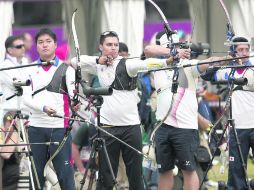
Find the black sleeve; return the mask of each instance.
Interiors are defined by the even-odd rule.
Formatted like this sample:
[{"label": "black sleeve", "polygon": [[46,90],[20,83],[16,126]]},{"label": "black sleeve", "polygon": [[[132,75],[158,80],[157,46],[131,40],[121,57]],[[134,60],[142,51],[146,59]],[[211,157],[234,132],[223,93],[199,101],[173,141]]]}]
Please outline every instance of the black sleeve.
[{"label": "black sleeve", "polygon": [[215,81],[215,77],[214,77],[216,72],[218,71],[218,68],[208,68],[205,72],[200,75],[203,80],[210,81]]}]

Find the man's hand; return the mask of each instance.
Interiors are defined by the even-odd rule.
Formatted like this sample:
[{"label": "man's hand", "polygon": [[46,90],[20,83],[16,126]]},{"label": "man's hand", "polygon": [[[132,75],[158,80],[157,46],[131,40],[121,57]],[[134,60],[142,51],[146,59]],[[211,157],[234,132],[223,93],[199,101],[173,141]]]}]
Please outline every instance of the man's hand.
[{"label": "man's hand", "polygon": [[81,103],[79,103],[77,104],[72,106],[72,110],[73,112],[78,113],[76,112],[80,109]]},{"label": "man's hand", "polygon": [[179,58],[184,59],[190,59],[191,52],[190,48],[188,49],[177,49],[178,55]]},{"label": "man's hand", "polygon": [[[224,56],[220,58],[222,60],[226,59],[230,59],[234,58],[230,55],[225,55],[227,56]],[[223,65],[228,65],[231,61],[223,61],[219,64],[221,65],[225,66]],[[237,60],[237,62],[238,62],[238,61]]]},{"label": "man's hand", "polygon": [[174,60],[172,56],[170,56],[166,61],[167,65],[168,65],[172,64]]},{"label": "man's hand", "polygon": [[112,65],[113,63],[113,58],[114,60],[113,56],[109,55],[107,56],[103,55],[98,58],[98,63],[102,65]]},{"label": "man's hand", "polygon": [[56,110],[55,110],[52,108],[48,106],[44,106],[43,111],[44,112],[48,115],[51,116],[55,114],[56,114]]}]

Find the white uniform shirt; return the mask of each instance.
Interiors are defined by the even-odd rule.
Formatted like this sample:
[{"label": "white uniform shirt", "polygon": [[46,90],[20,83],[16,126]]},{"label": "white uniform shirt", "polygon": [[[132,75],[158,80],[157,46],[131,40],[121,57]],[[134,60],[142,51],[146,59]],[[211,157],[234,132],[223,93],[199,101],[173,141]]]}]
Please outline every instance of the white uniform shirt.
[{"label": "white uniform shirt", "polygon": [[[0,71],[0,85],[2,89],[3,96],[2,97],[2,104],[0,109],[4,110],[3,111],[3,112],[10,111],[14,111],[19,109],[24,110],[23,100],[23,96],[20,97],[16,96],[8,100],[5,99],[13,95],[17,92],[17,90],[13,84],[13,80],[14,78],[18,79],[22,81],[25,81],[30,79],[29,74],[29,70],[26,68],[18,68],[20,69],[15,69]],[[21,64],[17,62],[17,59],[7,54],[6,59],[0,64],[0,68],[14,67],[28,64],[27,62],[23,62],[23,59]],[[24,86],[23,87],[23,93],[25,93],[28,87]]]},{"label": "white uniform shirt", "polygon": [[[101,118],[100,116],[101,123],[109,125],[118,126],[135,125],[140,124],[140,121],[138,111],[137,104],[139,100],[138,94],[136,89],[131,91],[125,90],[114,90],[112,95],[108,96],[103,96],[103,103],[101,109]],[[97,74],[99,79],[100,84],[102,87],[106,87],[110,86],[113,82],[115,78],[115,74],[116,68],[121,58],[120,56],[115,59],[112,65],[108,66],[104,65],[96,64],[96,59],[97,57],[93,56],[89,56],[81,55],[81,68],[83,72],[87,72],[91,74]],[[126,59],[126,66],[127,72],[130,77],[134,77],[137,76],[137,72],[141,70],[146,70],[151,65],[156,65],[160,67],[166,66],[166,61],[162,59],[148,59],[143,61],[136,59]],[[75,62],[74,58],[71,62]]]},{"label": "white uniform shirt", "polygon": [[[234,76],[234,78],[239,78],[241,77],[249,79],[247,85],[243,86],[243,90],[235,90],[232,95],[232,118],[234,119],[235,123],[235,128],[241,129],[254,128],[254,121],[253,117],[254,109],[253,103],[254,101],[254,72],[253,68],[248,68],[250,69],[242,69],[235,71]],[[230,69],[223,69],[225,70],[220,70],[216,72],[216,80],[220,81],[221,80],[227,80],[228,76],[230,72]],[[236,84],[235,87],[237,87]]]},{"label": "white uniform shirt", "polygon": [[[55,72],[60,65],[63,64],[61,60],[56,59],[55,64],[50,66],[49,70],[44,66],[35,67],[33,72],[31,76],[32,80],[32,92],[25,98],[24,102],[31,110],[30,125],[35,127],[54,128],[63,128],[68,126],[68,120],[60,118],[49,117],[46,113],[43,112],[43,107],[48,106],[54,109],[58,115],[63,116],[69,117],[70,113],[68,95],[64,94],[57,93],[44,90],[32,96],[32,93],[46,86],[50,83]],[[73,97],[73,91],[75,88],[74,81],[75,83],[75,71],[72,67],[68,67],[66,74],[66,83],[70,97]]]},{"label": "white uniform shirt", "polygon": [[[200,74],[196,66],[188,67],[179,69],[179,77],[178,79],[179,83],[177,91],[170,114],[169,114],[164,122],[165,123],[174,127],[189,129],[198,129],[197,115],[198,113],[198,107],[196,95],[196,87],[195,80]],[[157,107],[156,116],[157,120],[162,120],[166,115],[170,107],[172,98],[172,94],[171,90],[172,86],[172,80],[174,71],[158,71],[154,73],[154,80],[155,88],[157,91],[158,96],[157,97]],[[193,60],[181,59],[180,62],[182,64],[188,64],[191,62],[197,63],[197,60]]]}]

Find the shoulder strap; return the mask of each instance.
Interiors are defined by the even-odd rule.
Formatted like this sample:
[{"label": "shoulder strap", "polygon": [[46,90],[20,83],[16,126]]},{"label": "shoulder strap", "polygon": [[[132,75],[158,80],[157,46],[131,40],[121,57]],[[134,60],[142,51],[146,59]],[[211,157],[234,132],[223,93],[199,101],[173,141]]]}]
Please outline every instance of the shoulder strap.
[{"label": "shoulder strap", "polygon": [[46,89],[47,90],[52,92],[61,93],[62,93],[61,90],[62,89],[67,92],[66,79],[66,72],[68,68],[68,65],[64,63],[62,63],[57,69],[54,74],[50,82],[47,86],[43,87],[42,88],[35,91],[32,95],[33,96]]},{"label": "shoulder strap", "polygon": [[126,65],[126,59],[122,58],[119,62],[116,68],[115,75],[115,79],[111,85],[111,87],[117,90],[133,90],[137,88],[137,77],[130,77],[127,72]]}]

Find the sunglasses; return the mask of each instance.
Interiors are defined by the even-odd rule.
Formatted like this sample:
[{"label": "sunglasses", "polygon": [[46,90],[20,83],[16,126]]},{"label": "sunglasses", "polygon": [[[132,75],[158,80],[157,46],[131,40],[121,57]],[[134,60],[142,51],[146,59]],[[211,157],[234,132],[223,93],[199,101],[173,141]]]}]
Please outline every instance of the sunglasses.
[{"label": "sunglasses", "polygon": [[112,31],[106,31],[102,33],[101,36],[105,36],[109,35],[118,36],[116,32]]},{"label": "sunglasses", "polygon": [[11,46],[13,48],[20,49],[24,47],[24,44],[19,44],[21,45]]}]

